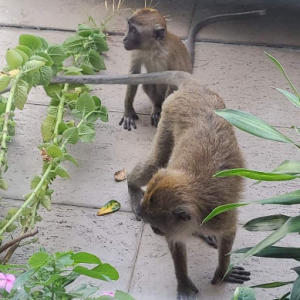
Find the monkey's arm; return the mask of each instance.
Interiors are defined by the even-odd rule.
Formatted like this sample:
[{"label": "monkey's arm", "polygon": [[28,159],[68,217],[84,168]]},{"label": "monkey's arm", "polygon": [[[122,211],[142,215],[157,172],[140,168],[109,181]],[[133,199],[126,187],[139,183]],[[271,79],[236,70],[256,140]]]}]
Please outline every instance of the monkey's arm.
[{"label": "monkey's arm", "polygon": [[179,300],[190,299],[194,299],[196,293],[198,293],[198,289],[195,286],[191,280],[188,275],[187,264],[186,247],[184,243],[176,242],[170,241],[172,240],[167,240],[174,264],[176,277],[177,279],[178,285],[177,289],[178,295],[177,299]]},{"label": "monkey's arm", "polygon": [[146,186],[156,171],[160,168],[166,166],[169,160],[173,147],[173,137],[172,132],[164,114],[163,114],[156,133],[154,139],[152,148],[149,157],[144,161],[137,164],[132,171],[128,176],[128,188],[131,201],[132,208],[134,213],[138,218],[138,210],[140,202],[143,197],[143,192],[141,188],[144,186]]},{"label": "monkey's arm", "polygon": [[[133,107],[133,104],[135,96],[137,91],[138,85],[129,85],[128,84],[124,103],[125,109],[124,115],[122,118],[119,123],[119,125],[123,125],[121,124],[124,123],[123,127],[129,131],[131,130],[131,125],[135,130],[136,128],[135,120],[139,119],[138,118],[138,116],[135,111]],[[129,74],[140,74],[141,72],[141,62],[138,56],[133,54],[132,56]]]}]

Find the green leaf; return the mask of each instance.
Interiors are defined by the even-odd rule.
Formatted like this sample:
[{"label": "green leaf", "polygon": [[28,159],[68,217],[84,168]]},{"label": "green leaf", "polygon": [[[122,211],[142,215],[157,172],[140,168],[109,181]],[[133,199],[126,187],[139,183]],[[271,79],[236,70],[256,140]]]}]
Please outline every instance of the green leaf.
[{"label": "green leaf", "polygon": [[48,286],[52,285],[52,283],[53,283],[59,279],[62,279],[63,277],[64,276],[60,276],[59,274],[53,274],[53,276],[52,274],[48,280],[43,282],[43,281],[41,282],[40,280],[39,285]]},{"label": "green leaf", "polygon": [[46,195],[44,195],[40,200],[41,205],[44,207],[49,211],[50,211],[51,207],[51,202],[50,198]]},{"label": "green leaf", "polygon": [[255,294],[253,290],[254,289],[252,289],[248,287],[237,287],[232,298],[232,300],[256,300]]},{"label": "green leaf", "polygon": [[5,190],[7,190],[8,186],[6,180],[4,178],[0,178],[0,189]]},{"label": "green leaf", "polygon": [[30,189],[35,189],[39,183],[41,179],[41,177],[37,175],[35,175],[31,182]]},{"label": "green leaf", "polygon": [[9,86],[11,79],[11,78],[7,76],[0,76],[0,92],[7,88]]},{"label": "green leaf", "polygon": [[86,94],[81,95],[78,100],[76,105],[76,109],[80,111],[81,112],[83,117],[87,115],[89,113],[95,110],[95,104],[93,99],[90,95],[85,93]]},{"label": "green leaf", "polygon": [[40,83],[44,86],[50,85],[49,84],[51,80],[52,75],[52,71],[51,67],[45,66],[44,66],[39,70],[40,74]]},{"label": "green leaf", "polygon": [[56,106],[52,106],[50,105],[47,110],[47,114],[56,118],[58,111],[58,107]]},{"label": "green leaf", "polygon": [[40,37],[37,38],[41,41],[42,44],[41,49],[42,50],[46,50],[48,47],[48,43],[44,38]]},{"label": "green leaf", "polygon": [[60,95],[62,91],[62,89],[63,89],[61,84],[51,84],[46,87],[45,86],[45,90],[48,96],[54,99],[59,99]]},{"label": "green leaf", "polygon": [[50,145],[52,146],[47,147],[46,151],[48,155],[52,157],[53,158],[59,157],[59,158],[63,156],[63,153],[61,149],[55,145]]},{"label": "green leaf", "polygon": [[214,177],[224,177],[239,176],[244,177],[250,179],[264,181],[286,181],[298,178],[298,176],[287,174],[282,174],[270,173],[258,171],[251,170],[240,168],[236,168],[238,169],[233,169],[221,171],[214,175]]},{"label": "green leaf", "polygon": [[120,203],[118,201],[114,200],[110,200],[110,201],[105,204],[105,205],[100,208],[97,214],[97,216],[99,216],[109,214],[119,210],[121,207]]},{"label": "green leaf", "polygon": [[79,136],[78,129],[75,127],[73,127],[68,129],[63,132],[63,137],[66,141],[68,143],[72,144],[76,144],[78,142]]},{"label": "green leaf", "polygon": [[38,85],[40,81],[40,73],[38,72],[34,72],[32,75],[32,80],[33,78],[32,84],[34,87],[38,86]]},{"label": "green leaf", "polygon": [[50,66],[51,67],[54,63],[54,61],[52,59],[47,53],[43,52],[38,52],[37,55],[45,59],[46,66]]},{"label": "green leaf", "polygon": [[70,36],[64,41],[63,46],[66,50],[77,52],[79,50],[83,49],[83,43],[86,39],[84,37],[78,36]]},{"label": "green leaf", "polygon": [[287,281],[285,282],[274,282],[263,284],[253,286],[250,288],[275,288],[283,286],[290,284],[292,284],[295,282],[293,281]]},{"label": "green leaf", "polygon": [[296,106],[299,108],[300,108],[300,100],[293,94],[289,92],[282,89],[276,88],[275,89],[281,93]]},{"label": "green leaf", "polygon": [[285,215],[279,214],[277,215],[270,215],[265,217],[261,217],[253,219],[248,222],[243,226],[246,230],[251,231],[272,231],[277,229],[283,225],[290,217]]},{"label": "green leaf", "polygon": [[14,283],[13,288],[17,290],[17,289],[25,284],[32,276],[35,272],[35,270],[31,269],[28,270],[21,275],[17,277],[16,281]]},{"label": "green leaf", "polygon": [[278,60],[274,57],[266,52],[265,53],[268,57],[275,65],[283,74],[291,87],[296,95],[297,95],[298,99],[300,99],[300,97],[296,89],[286,73],[284,69]]},{"label": "green leaf", "polygon": [[58,133],[59,135],[63,134],[63,132],[69,128],[66,123],[62,122],[58,125]]},{"label": "green leaf", "polygon": [[41,48],[42,47],[42,43],[41,39],[35,36],[31,35],[23,34],[24,35],[20,35],[19,40],[19,44],[25,46],[26,46],[32,50],[35,51]]},{"label": "green leaf", "polygon": [[69,153],[65,153],[63,157],[65,161],[66,160],[71,162],[78,167],[79,166],[77,160]]},{"label": "green leaf", "polygon": [[33,269],[39,268],[47,264],[50,258],[48,254],[45,252],[39,252],[35,253],[29,258],[28,263],[30,267],[35,268]]},{"label": "green leaf", "polygon": [[33,55],[33,51],[28,47],[23,45],[19,45],[14,49],[17,49],[23,51],[28,57],[29,58]]},{"label": "green leaf", "polygon": [[49,55],[56,65],[58,65],[62,63],[66,58],[67,56],[62,46],[58,45],[50,45],[47,50],[47,54]]},{"label": "green leaf", "polygon": [[64,178],[65,178],[69,179],[70,177],[70,176],[66,169],[60,165],[58,165],[55,169],[56,174],[61,177]]},{"label": "green leaf", "polygon": [[136,300],[128,294],[122,291],[117,290],[115,293],[114,298],[116,300]]},{"label": "green leaf", "polygon": [[92,129],[88,126],[84,124],[82,124],[78,129],[79,135],[81,142],[85,143],[92,142],[94,140],[95,134],[95,130]]},{"label": "green leaf", "polygon": [[16,48],[14,50],[16,51],[21,55],[22,59],[22,64],[23,64],[28,61],[29,58],[26,53]]},{"label": "green leaf", "polygon": [[100,114],[100,118],[102,122],[108,122],[108,111],[106,107],[102,105],[101,107]]},{"label": "green leaf", "polygon": [[105,52],[109,50],[108,44],[107,44],[106,40],[98,35],[94,35],[93,38],[95,44],[98,52]]},{"label": "green leaf", "polygon": [[10,68],[14,69],[18,69],[22,64],[23,63],[23,59],[21,55],[15,50],[11,49],[8,49],[6,53],[6,60]]},{"label": "green leaf", "polygon": [[82,70],[82,74],[87,75],[94,75],[95,73],[93,69],[90,65],[82,63],[81,65],[80,63],[80,67]]},{"label": "green leaf", "polygon": [[[299,252],[300,248],[286,247],[269,246],[252,256],[261,257],[273,258],[286,259],[294,259],[298,261],[300,261],[300,256]],[[236,254],[245,253],[249,251],[253,247],[246,247],[248,248],[244,248],[233,251],[230,253]]]},{"label": "green leaf", "polygon": [[26,81],[22,80],[20,80],[16,88],[16,90],[14,96],[14,104],[17,108],[21,110],[23,109],[25,104],[27,100],[28,84]]},{"label": "green leaf", "polygon": [[82,263],[93,264],[101,264],[101,260],[96,256],[92,254],[85,252],[79,252],[72,255],[71,258],[76,264]]},{"label": "green leaf", "polygon": [[236,127],[246,132],[259,137],[266,139],[280,142],[296,144],[294,142],[269,125],[263,121],[248,113],[241,111],[229,109],[223,109],[221,110],[215,110],[215,113],[220,116],[226,120],[231,124]]},{"label": "green leaf", "polygon": [[300,298],[300,275],[295,281],[293,285],[292,292],[291,290],[290,300],[299,300]]},{"label": "green leaf", "polygon": [[119,279],[119,275],[115,268],[108,264],[102,264],[90,270],[84,267],[80,266],[75,267],[73,271],[79,274],[80,274],[93,278],[99,279],[105,281],[113,280],[117,280]]},{"label": "green leaf", "polygon": [[94,68],[96,70],[104,70],[106,69],[104,61],[102,57],[94,50],[90,50],[88,54],[88,58],[90,63]]},{"label": "green leaf", "polygon": [[55,118],[51,116],[47,116],[43,123],[42,123],[41,127],[41,131],[44,143],[50,141],[54,131],[55,122],[56,120]]},{"label": "green leaf", "polygon": [[6,232],[10,232],[8,233],[12,232],[18,228],[16,224],[11,224],[7,229],[6,227]]}]

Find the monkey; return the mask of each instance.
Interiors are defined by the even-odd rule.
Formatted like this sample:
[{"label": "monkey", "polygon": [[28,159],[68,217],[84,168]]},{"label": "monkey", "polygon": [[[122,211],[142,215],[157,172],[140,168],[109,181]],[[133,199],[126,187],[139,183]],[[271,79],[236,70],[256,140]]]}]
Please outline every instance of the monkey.
[{"label": "monkey", "polygon": [[[197,34],[203,27],[217,22],[244,19],[265,14],[265,11],[261,10],[230,14],[218,15],[204,19],[191,28],[187,41],[187,49],[179,37],[167,30],[167,26],[165,18],[155,9],[149,8],[144,8],[135,11],[132,16],[128,19],[128,31],[123,40],[124,48],[132,52],[129,74],[140,74],[142,66],[145,66],[147,72],[178,71],[184,71],[192,74],[193,69],[195,40]],[[159,121],[162,103],[175,89],[173,86],[144,84],[143,89],[150,99],[153,105],[151,116],[151,124],[156,127]],[[136,120],[138,120],[138,116],[134,109],[133,104],[138,86],[128,84],[124,104],[125,112],[118,125],[123,125],[123,128],[130,131],[132,127],[136,129]]]}]

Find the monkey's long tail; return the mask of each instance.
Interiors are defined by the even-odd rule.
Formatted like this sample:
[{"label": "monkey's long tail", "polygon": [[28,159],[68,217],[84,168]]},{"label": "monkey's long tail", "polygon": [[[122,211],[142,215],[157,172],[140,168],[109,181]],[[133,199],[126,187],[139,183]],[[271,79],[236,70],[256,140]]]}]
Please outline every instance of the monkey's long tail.
[{"label": "monkey's long tail", "polygon": [[197,37],[198,32],[206,26],[212,24],[220,22],[228,21],[241,20],[245,20],[249,18],[262,16],[266,14],[266,10],[253,10],[255,11],[250,11],[237,13],[233,13],[217,15],[209,17],[199,22],[195,25],[193,26],[189,32],[187,40],[187,49],[190,55],[192,62],[193,66],[194,64],[194,54],[196,35]]}]

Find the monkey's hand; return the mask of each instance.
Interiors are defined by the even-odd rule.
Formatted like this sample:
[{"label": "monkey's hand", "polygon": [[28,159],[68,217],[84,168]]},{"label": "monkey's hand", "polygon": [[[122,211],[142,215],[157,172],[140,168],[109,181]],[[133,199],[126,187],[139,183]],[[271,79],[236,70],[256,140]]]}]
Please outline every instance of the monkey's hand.
[{"label": "monkey's hand", "polygon": [[214,236],[205,235],[196,233],[194,234],[193,235],[203,240],[210,246],[216,249],[218,249],[218,246],[216,237]]},{"label": "monkey's hand", "polygon": [[[247,271],[242,267],[241,267],[235,266],[237,267],[233,267],[231,271],[227,274],[223,281],[233,283],[243,284],[245,280],[246,281],[249,281],[250,279],[250,275],[251,273]],[[221,272],[217,269],[215,273],[214,277],[211,282],[213,284],[217,283],[217,281],[222,280],[224,276],[224,272]]]},{"label": "monkey's hand", "polygon": [[130,113],[129,114],[125,112],[123,117],[121,119],[119,123],[119,125],[122,125],[124,122],[123,128],[126,130],[131,131],[131,127],[133,127],[135,129],[137,128],[135,123],[136,122],[134,121],[139,119],[138,115],[134,112]]},{"label": "monkey's hand", "polygon": [[131,204],[133,212],[135,215],[137,220],[140,221],[141,219],[139,215],[140,203],[144,195],[144,191],[141,188],[129,186],[128,189],[131,201]]},{"label": "monkey's hand", "polygon": [[199,291],[194,284],[188,277],[183,284],[183,282],[178,284],[178,287],[177,292],[178,290],[177,300],[192,300],[196,299],[196,295]]},{"label": "monkey's hand", "polygon": [[158,125],[158,123],[160,119],[161,111],[161,107],[154,106],[151,114],[151,125],[157,127]]}]

